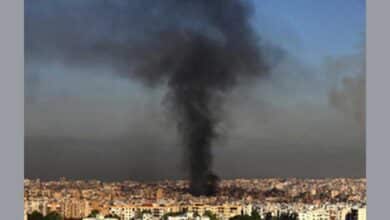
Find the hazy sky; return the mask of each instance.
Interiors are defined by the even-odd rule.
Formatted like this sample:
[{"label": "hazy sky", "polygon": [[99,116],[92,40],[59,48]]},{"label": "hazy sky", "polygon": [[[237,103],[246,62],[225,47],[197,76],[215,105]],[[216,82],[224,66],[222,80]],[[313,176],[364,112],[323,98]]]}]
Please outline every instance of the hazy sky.
[{"label": "hazy sky", "polygon": [[[145,180],[186,177],[186,171],[182,168],[183,154],[177,135],[173,115],[165,108],[164,97],[166,90],[163,86],[152,89],[146,88],[138,82],[121,76],[121,68],[114,62],[107,62],[111,57],[99,57],[85,65],[74,61],[82,60],[89,54],[79,54],[80,49],[100,40],[107,39],[123,42],[128,38],[142,37],[142,31],[153,19],[129,22],[116,17],[115,10],[105,1],[69,1],[26,0],[25,5],[25,65],[25,177],[49,179],[65,176],[71,178],[96,178],[104,180],[136,179]],[[286,51],[286,56],[272,70],[271,76],[253,83],[240,86],[231,93],[224,104],[224,121],[219,125],[223,134],[214,144],[214,170],[223,178],[246,177],[332,177],[337,176],[360,177],[365,176],[365,103],[364,94],[365,56],[364,49],[365,15],[365,2],[361,0],[335,0],[321,1],[297,0],[293,2],[269,0],[253,1],[255,13],[252,22],[260,37]],[[139,10],[140,5],[133,3],[130,8],[122,7],[119,12],[124,11],[127,19],[149,16],[154,10]]]}]

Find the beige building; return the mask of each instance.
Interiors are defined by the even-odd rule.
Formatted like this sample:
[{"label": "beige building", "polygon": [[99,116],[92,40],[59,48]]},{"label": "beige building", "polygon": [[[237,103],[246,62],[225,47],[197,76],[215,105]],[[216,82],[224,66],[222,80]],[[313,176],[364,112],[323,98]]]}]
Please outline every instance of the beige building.
[{"label": "beige building", "polygon": [[62,212],[61,214],[66,218],[82,218],[86,216],[90,213],[91,210],[87,201],[86,200],[72,199],[67,199],[62,203],[62,207],[61,208]]},{"label": "beige building", "polygon": [[28,213],[26,214],[31,214],[32,212],[37,211],[45,215],[49,212],[47,210],[48,199],[46,198],[37,198],[29,200],[24,200],[24,210]]}]

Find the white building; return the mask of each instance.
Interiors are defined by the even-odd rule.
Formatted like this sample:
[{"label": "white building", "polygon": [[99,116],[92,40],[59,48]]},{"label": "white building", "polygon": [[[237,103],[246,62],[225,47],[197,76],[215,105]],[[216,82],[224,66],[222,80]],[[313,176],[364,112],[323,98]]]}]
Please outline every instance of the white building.
[{"label": "white building", "polygon": [[180,215],[178,216],[168,216],[168,218],[166,219],[171,220],[188,220],[189,219],[188,216],[184,215]]},{"label": "white building", "polygon": [[243,209],[242,210],[244,215],[251,215],[253,210],[253,206],[250,204],[243,206]]},{"label": "white building", "polygon": [[366,208],[367,207],[362,207],[364,208],[359,208],[358,211],[358,220],[364,220],[368,219],[366,217],[366,211],[367,213]]},{"label": "white building", "polygon": [[326,210],[322,209],[318,209],[314,210],[310,210],[298,213],[298,219],[301,220],[330,220],[330,216],[328,212]]},{"label": "white building", "polygon": [[118,216],[122,219],[120,220],[130,220],[134,218],[135,218],[136,211],[135,208],[131,207],[122,207],[118,206],[120,207],[111,207],[110,209],[110,213]]},{"label": "white building", "polygon": [[194,213],[189,212],[187,213],[185,213],[181,215],[175,216],[168,216],[168,220],[187,220],[191,219],[198,220],[209,220],[211,219],[207,216],[198,216],[194,217],[193,214]]},{"label": "white building", "polygon": [[153,220],[153,215],[150,213],[143,213],[142,216],[142,220]]}]

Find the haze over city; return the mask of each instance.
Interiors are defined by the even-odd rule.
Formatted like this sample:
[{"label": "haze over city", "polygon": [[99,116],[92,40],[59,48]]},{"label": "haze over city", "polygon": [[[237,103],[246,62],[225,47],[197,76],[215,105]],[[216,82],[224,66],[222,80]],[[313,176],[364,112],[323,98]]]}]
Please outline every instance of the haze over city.
[{"label": "haze over city", "polygon": [[[91,54],[81,54],[82,48],[89,48],[100,42],[108,40],[120,44],[127,38],[136,39],[149,31],[143,28],[154,22],[149,13],[167,13],[157,7],[156,11],[148,11],[138,0],[123,7],[112,5],[106,1],[25,1],[25,178],[57,179],[62,176],[72,179],[97,179],[109,181],[130,179],[149,181],[167,179],[187,179],[186,162],[173,114],[169,110],[166,100],[167,86],[159,85],[153,88],[146,87],[139,80],[123,76],[121,62],[116,63],[104,56],[96,57],[85,64],[78,62]],[[216,128],[221,134],[213,143],[212,152],[213,156],[212,169],[222,179],[233,178],[292,177],[365,177],[365,79],[365,53],[364,49],[365,15],[365,1],[332,1],[315,2],[307,0],[297,1],[292,4],[269,0],[265,1],[253,1],[254,13],[250,20],[253,29],[267,44],[283,52],[267,76],[249,83],[237,84],[225,98],[220,113],[223,118]],[[274,59],[274,53],[265,51],[264,55],[269,59]]]}]

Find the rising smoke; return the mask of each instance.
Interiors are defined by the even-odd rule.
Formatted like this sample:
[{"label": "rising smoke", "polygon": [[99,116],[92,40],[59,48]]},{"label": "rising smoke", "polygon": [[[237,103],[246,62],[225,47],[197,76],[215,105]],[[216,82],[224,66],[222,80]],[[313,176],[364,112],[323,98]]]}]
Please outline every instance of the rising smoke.
[{"label": "rising smoke", "polygon": [[365,39],[359,46],[357,53],[352,55],[339,58],[337,62],[333,62],[333,64],[329,65],[329,70],[337,72],[341,69],[345,71],[345,75],[341,74],[336,81],[337,83],[329,90],[328,98],[330,105],[343,112],[345,116],[354,120],[359,125],[360,129],[365,130],[366,104],[366,76],[365,69],[366,71],[365,48]]},{"label": "rising smoke", "polygon": [[364,129],[365,127],[365,76],[363,75],[356,76],[348,76],[342,79],[342,85],[340,88],[336,88],[330,91],[329,98],[329,102],[334,106],[359,123],[360,127]]},{"label": "rising smoke", "polygon": [[[65,62],[92,65],[99,63],[110,63],[120,76],[138,80],[149,87],[168,86],[166,99],[175,117],[186,155],[185,159],[190,179],[190,192],[194,195],[213,195],[216,189],[217,177],[212,170],[212,146],[219,134],[217,128],[220,121],[222,104],[226,95],[238,84],[250,81],[254,78],[266,74],[271,66],[264,54],[270,51],[253,30],[250,23],[252,8],[248,1],[240,0],[169,0],[163,1],[136,0],[132,1],[95,1],[85,11],[84,3],[73,3],[73,7],[66,3],[57,3],[56,7],[63,7],[64,16],[58,15],[55,22],[58,27],[52,27],[56,32],[52,35],[40,35],[39,30],[26,41],[28,51],[40,51],[40,54],[26,54],[27,63],[30,56],[52,56],[60,50]],[[43,30],[49,28],[39,23],[25,26]],[[45,41],[44,51],[40,47],[38,41]],[[80,26],[78,22],[85,23]]]},{"label": "rising smoke", "polygon": [[[183,17],[185,23],[192,24],[188,27],[179,25],[174,28],[158,33],[143,45],[137,49],[138,53],[143,60],[136,62],[135,69],[130,73],[150,84],[154,84],[158,80],[166,78],[170,92],[167,96],[173,110],[177,116],[178,130],[181,135],[184,147],[187,154],[188,166],[190,174],[190,192],[194,195],[211,195],[215,193],[217,177],[211,170],[212,157],[211,146],[218,135],[217,128],[220,104],[227,92],[235,86],[241,78],[255,76],[263,74],[268,70],[261,53],[256,36],[249,24],[250,8],[242,1],[231,0],[225,1],[193,0],[195,1],[176,1],[176,7],[182,8],[199,10],[196,17]],[[196,24],[201,27],[199,31],[191,27]],[[192,14],[189,10],[181,13]]]}]

